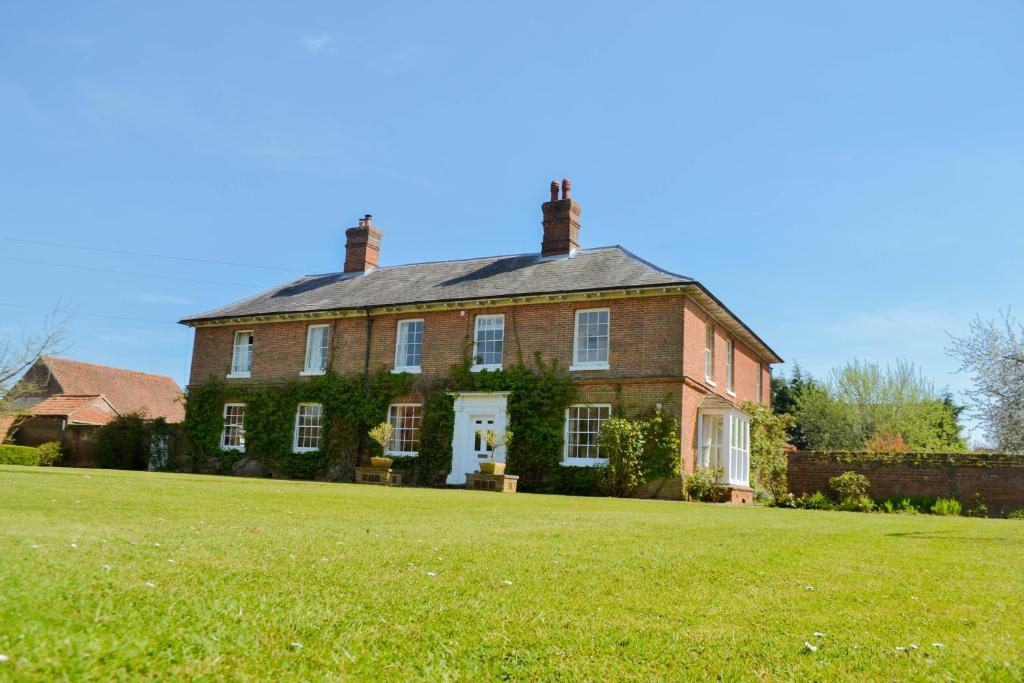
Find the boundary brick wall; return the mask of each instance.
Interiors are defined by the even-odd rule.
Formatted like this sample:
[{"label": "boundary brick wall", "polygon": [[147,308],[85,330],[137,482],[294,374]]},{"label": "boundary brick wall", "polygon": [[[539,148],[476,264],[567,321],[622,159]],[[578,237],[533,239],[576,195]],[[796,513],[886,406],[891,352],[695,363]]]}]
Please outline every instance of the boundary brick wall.
[{"label": "boundary brick wall", "polygon": [[829,492],[829,479],[847,471],[854,471],[865,475],[870,481],[872,498],[881,499],[890,496],[936,496],[956,498],[967,508],[973,502],[976,494],[980,494],[991,515],[1003,515],[1013,510],[1024,508],[1024,454],[925,453],[891,454],[845,452],[823,452],[797,451],[788,455],[788,470],[789,490],[796,495]]}]

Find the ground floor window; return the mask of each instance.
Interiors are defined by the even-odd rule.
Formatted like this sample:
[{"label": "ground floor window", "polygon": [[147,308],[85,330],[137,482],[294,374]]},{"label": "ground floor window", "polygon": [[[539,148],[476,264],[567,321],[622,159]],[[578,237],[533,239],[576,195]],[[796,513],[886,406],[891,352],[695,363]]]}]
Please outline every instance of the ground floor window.
[{"label": "ground floor window", "polygon": [[582,404],[570,406],[566,411],[564,464],[575,465],[598,465],[606,463],[606,459],[600,456],[599,436],[602,423],[611,417],[611,406],[604,404]]},{"label": "ground floor window", "polygon": [[722,473],[721,478],[722,483],[745,486],[749,485],[750,449],[750,418],[745,414],[738,411],[721,411],[723,412],[705,413],[700,414],[698,441],[699,445],[698,466],[720,468]]},{"label": "ground floor window", "polygon": [[391,404],[389,408],[388,420],[392,427],[392,434],[387,449],[387,455],[410,456],[418,456],[419,440],[419,432],[422,419],[422,404]]},{"label": "ground floor window", "polygon": [[304,452],[317,450],[320,446],[322,414],[322,405],[311,403],[306,404],[299,404],[296,415],[293,445],[294,452]]},{"label": "ground floor window", "polygon": [[221,449],[226,450],[233,450],[244,451],[245,447],[244,430],[244,424],[245,404],[230,403],[224,405],[223,418],[223,426],[221,438]]}]

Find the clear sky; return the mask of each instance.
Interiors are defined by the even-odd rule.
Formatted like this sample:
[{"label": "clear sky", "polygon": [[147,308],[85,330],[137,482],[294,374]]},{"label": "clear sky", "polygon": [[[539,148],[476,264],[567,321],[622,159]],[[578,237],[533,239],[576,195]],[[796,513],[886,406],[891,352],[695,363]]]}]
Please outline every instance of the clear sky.
[{"label": "clear sky", "polygon": [[[367,212],[384,231],[382,264],[534,251],[540,247],[540,206],[552,178],[570,177],[583,209],[583,246],[621,244],[667,269],[702,280],[784,357],[817,373],[856,357],[883,362],[910,359],[938,384],[958,391],[967,383],[944,353],[948,333],[963,333],[970,318],[1024,302],[1024,5],[1019,2],[811,2],[449,3],[4,3],[0,10],[0,323],[5,335],[35,328],[56,304],[73,311],[70,357],[186,378],[192,335],[173,321],[245,296],[300,274],[340,269],[345,229]],[[14,242],[11,238],[235,262],[283,270],[209,264]],[[63,264],[231,284],[211,284],[27,263]]]}]

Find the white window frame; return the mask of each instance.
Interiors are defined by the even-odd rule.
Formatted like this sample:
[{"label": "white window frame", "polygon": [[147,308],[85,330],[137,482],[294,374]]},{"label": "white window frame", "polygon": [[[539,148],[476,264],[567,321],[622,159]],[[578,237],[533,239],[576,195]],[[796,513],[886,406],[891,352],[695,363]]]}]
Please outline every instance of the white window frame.
[{"label": "white window frame", "polygon": [[[424,319],[406,319],[397,321],[396,328],[395,361],[392,373],[400,373],[405,372],[415,374],[421,373],[421,369],[423,350]],[[419,343],[420,349],[419,353],[420,359],[420,364],[410,366],[399,363],[405,360],[403,352],[406,347],[404,334],[406,327],[416,323],[420,323],[420,339]]]},{"label": "white window frame", "polygon": [[756,391],[756,402],[764,404],[763,397],[763,381],[764,369],[763,364],[759,362],[757,366]]},{"label": "white window frame", "polygon": [[[245,453],[245,430],[244,425],[246,403],[225,403],[222,414],[222,431],[220,441],[220,446],[222,451],[236,451],[241,453]],[[225,443],[228,433],[228,426],[234,427],[237,426],[240,432],[240,445],[230,445]],[[242,408],[241,421],[236,425],[234,424],[228,425],[228,413],[230,408]]]},{"label": "white window frame", "polygon": [[[698,454],[697,465],[703,467],[719,467],[723,470],[719,483],[734,486],[749,486],[750,464],[750,416],[737,410],[700,410],[698,414]],[[721,416],[721,426],[717,442],[712,434],[710,449],[705,441],[708,436],[705,432],[705,417]],[[718,457],[718,462],[710,462],[708,456],[713,451]]]},{"label": "white window frame", "polygon": [[[232,357],[230,369],[227,378],[250,378],[253,358],[254,340],[255,335],[253,330],[238,330],[233,334]],[[243,346],[248,346],[247,353],[248,368],[245,370],[235,369],[239,367],[239,349]],[[240,335],[248,335],[250,339],[247,345],[238,344]]]},{"label": "white window frame", "polygon": [[[575,312],[573,346],[573,362],[569,369],[571,371],[606,370],[610,368],[610,332],[611,328],[610,319],[610,308],[593,308],[591,309],[580,309]],[[605,352],[606,360],[602,361],[580,361],[579,357],[580,325],[581,314],[588,314],[590,313],[605,313],[607,316],[607,323],[608,332],[605,338]]]},{"label": "white window frame", "polygon": [[[305,353],[305,357],[303,369],[300,373],[301,376],[315,376],[325,374],[329,358],[330,346],[330,325],[326,324],[312,324],[307,327],[307,335]],[[310,367],[312,346],[311,343],[314,330],[326,330],[326,343],[323,348],[323,368],[314,368]]]},{"label": "white window frame", "polygon": [[[477,372],[484,370],[501,370],[503,366],[504,348],[505,314],[484,314],[476,315],[474,323],[473,348],[473,364],[470,371]],[[501,319],[502,342],[501,360],[503,361],[496,364],[490,363],[477,363],[477,359],[481,356],[478,352],[479,335],[481,322],[489,320],[496,320]]]},{"label": "white window frame", "polygon": [[572,409],[585,408],[595,408],[600,409],[604,408],[608,410],[608,419],[612,418],[612,408],[611,404],[598,403],[583,403],[579,404],[572,404],[566,409],[564,414],[563,437],[563,458],[561,464],[562,466],[585,467],[604,466],[608,464],[608,459],[599,457],[595,458],[586,458],[570,457],[570,418]]},{"label": "white window frame", "polygon": [[410,457],[418,457],[419,450],[407,451],[392,449],[392,444],[396,442],[400,429],[395,426],[397,415],[395,409],[408,408],[419,408],[419,413],[418,422],[415,427],[409,429],[417,431],[415,442],[419,442],[419,432],[422,427],[423,413],[423,405],[420,403],[393,403],[389,405],[388,414],[388,421],[392,426],[392,438],[389,442],[384,454],[389,456]]},{"label": "white window frame", "polygon": [[[296,410],[293,432],[293,453],[299,453],[318,451],[323,438],[323,405],[318,403],[298,403]],[[312,407],[314,406],[320,409],[319,416],[317,438],[317,447],[299,446],[299,438],[300,416],[304,407]]]},{"label": "white window frame", "polygon": [[726,392],[731,396],[735,397],[735,342],[731,339],[727,339],[726,372]]},{"label": "white window frame", "polygon": [[714,378],[714,367],[715,355],[714,351],[715,341],[715,336],[714,325],[710,323],[705,323],[705,346],[704,353],[705,381],[712,386],[716,385]]}]

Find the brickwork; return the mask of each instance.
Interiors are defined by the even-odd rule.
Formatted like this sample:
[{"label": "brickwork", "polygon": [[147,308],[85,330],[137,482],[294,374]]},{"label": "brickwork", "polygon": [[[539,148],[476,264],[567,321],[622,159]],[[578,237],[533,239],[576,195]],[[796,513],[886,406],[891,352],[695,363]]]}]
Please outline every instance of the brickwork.
[{"label": "brickwork", "polygon": [[1024,508],[1024,454],[897,454],[829,453],[799,451],[788,455],[789,490],[796,495],[819,491],[829,493],[829,479],[847,471],[855,471],[867,476],[871,484],[871,495],[879,499],[891,496],[936,496],[957,498],[967,507],[974,501],[975,493],[980,494],[991,514],[1002,515],[1012,510]]}]

